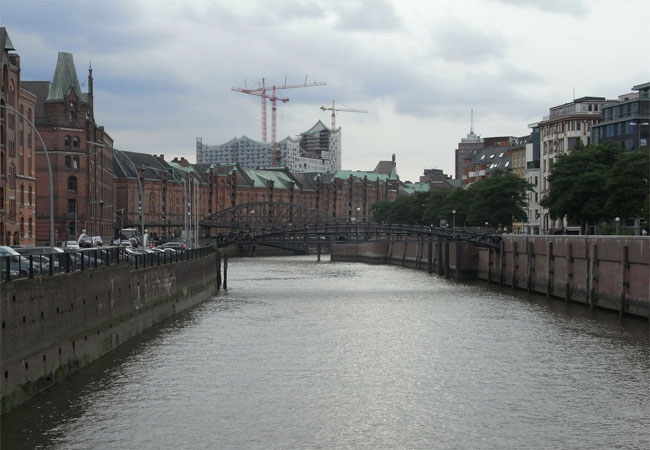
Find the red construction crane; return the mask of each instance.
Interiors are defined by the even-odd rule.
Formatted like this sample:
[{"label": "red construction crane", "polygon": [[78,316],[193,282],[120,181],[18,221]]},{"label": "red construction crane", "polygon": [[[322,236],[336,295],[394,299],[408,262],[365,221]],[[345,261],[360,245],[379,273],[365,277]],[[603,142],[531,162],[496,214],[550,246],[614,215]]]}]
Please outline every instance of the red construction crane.
[{"label": "red construction crane", "polygon": [[[271,126],[272,130],[271,145],[271,163],[272,167],[276,167],[279,161],[279,157],[276,139],[276,122],[277,100],[285,103],[289,101],[289,98],[281,98],[276,95],[276,91],[282,89],[286,89],[310,87],[326,85],[326,82],[315,82],[307,83],[307,76],[305,76],[305,81],[301,84],[296,84],[288,85],[285,76],[285,81],[283,85],[278,85],[266,86],[264,77],[257,89],[239,88],[231,88],[234,91],[261,97],[262,115],[262,141],[267,143],[267,125],[266,100],[269,99],[272,105],[272,122]],[[273,93],[270,95],[266,92],[270,90]]]},{"label": "red construction crane", "polygon": [[368,113],[368,111],[348,108],[343,108],[337,107],[335,106],[335,102],[333,99],[332,103],[332,107],[321,106],[320,109],[324,111],[329,110],[333,111],[332,112],[331,117],[331,129],[334,130],[335,128],[335,124],[336,112],[341,111],[345,112]]}]

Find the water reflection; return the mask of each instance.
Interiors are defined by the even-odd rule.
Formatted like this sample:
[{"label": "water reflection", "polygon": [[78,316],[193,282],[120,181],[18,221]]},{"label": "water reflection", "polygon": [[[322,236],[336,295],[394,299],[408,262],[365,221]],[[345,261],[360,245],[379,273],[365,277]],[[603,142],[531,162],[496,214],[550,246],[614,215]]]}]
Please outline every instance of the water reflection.
[{"label": "water reflection", "polygon": [[231,260],[229,291],[132,341],[3,417],[2,448],[58,448],[62,449],[259,448],[614,448],[623,443],[630,448],[646,447],[650,405],[647,394],[650,366],[647,322],[522,293],[478,283],[461,284],[412,270],[381,266],[317,263],[310,257]]}]

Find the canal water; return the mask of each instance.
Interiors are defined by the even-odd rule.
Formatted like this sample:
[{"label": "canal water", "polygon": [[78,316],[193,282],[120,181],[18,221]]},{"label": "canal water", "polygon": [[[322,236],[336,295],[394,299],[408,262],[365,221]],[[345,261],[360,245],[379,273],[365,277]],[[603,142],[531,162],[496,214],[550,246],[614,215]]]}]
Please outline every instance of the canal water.
[{"label": "canal water", "polygon": [[229,270],[229,291],[150,330],[2,417],[2,449],[511,449],[646,449],[650,447],[650,348],[647,322],[539,297],[495,289],[483,283],[462,284],[410,269],[349,263],[316,262],[314,257],[231,259]]}]

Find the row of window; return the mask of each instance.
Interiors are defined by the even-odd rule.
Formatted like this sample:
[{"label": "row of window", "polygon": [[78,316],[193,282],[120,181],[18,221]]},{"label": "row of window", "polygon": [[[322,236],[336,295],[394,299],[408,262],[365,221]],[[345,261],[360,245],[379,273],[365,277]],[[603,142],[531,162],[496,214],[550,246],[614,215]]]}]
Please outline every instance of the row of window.
[{"label": "row of window", "polygon": [[76,135],[72,137],[67,135],[64,138],[64,148],[68,149],[72,148],[74,149],[78,149],[79,147],[79,139]]}]

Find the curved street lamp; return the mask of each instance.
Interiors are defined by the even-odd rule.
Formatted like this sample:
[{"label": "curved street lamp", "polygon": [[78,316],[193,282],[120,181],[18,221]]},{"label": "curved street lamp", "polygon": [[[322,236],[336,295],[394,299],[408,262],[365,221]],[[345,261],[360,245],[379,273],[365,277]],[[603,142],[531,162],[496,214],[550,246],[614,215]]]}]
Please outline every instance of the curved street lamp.
[{"label": "curved street lamp", "polygon": [[55,243],[54,232],[54,211],[53,203],[54,205],[53,184],[53,178],[51,164],[48,151],[41,135],[35,126],[26,116],[9,106],[0,104],[0,108],[4,108],[16,114],[22,118],[32,127],[39,139],[43,148],[45,155],[48,169],[49,183],[49,207],[50,211],[49,218],[49,226],[50,248],[53,248]]}]

